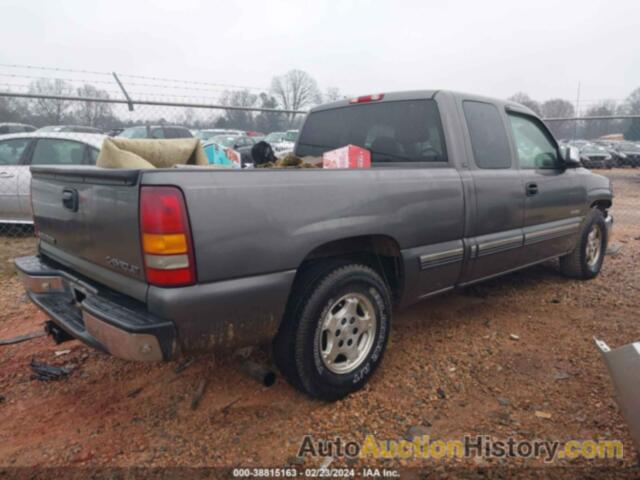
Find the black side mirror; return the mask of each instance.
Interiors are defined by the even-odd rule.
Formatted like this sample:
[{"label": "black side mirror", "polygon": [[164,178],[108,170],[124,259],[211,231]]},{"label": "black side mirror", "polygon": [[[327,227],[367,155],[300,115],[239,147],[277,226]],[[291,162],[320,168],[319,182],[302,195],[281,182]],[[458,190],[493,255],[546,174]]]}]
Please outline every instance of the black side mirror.
[{"label": "black side mirror", "polygon": [[580,155],[579,149],[573,146],[566,147],[564,158],[564,163],[566,168],[577,168],[581,166]]}]

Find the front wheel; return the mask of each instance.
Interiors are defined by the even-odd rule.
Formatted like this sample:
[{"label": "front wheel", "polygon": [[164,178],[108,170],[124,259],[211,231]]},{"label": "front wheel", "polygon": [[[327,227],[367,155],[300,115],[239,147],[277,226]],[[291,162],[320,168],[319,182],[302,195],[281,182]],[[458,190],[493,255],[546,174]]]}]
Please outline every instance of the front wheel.
[{"label": "front wheel", "polygon": [[586,218],[581,229],[576,247],[571,253],[560,258],[560,269],[563,274],[571,278],[586,279],[591,279],[597,276],[601,270],[604,259],[607,243],[607,231],[603,213],[599,209],[593,208]]},{"label": "front wheel", "polygon": [[298,280],[303,284],[308,284],[291,301],[295,303],[287,312],[274,343],[274,355],[279,368],[291,384],[313,397],[330,401],[339,399],[361,388],[369,379],[382,359],[389,333],[391,312],[390,296],[386,284],[376,272],[367,266],[358,264],[346,264],[327,269],[320,266]]}]

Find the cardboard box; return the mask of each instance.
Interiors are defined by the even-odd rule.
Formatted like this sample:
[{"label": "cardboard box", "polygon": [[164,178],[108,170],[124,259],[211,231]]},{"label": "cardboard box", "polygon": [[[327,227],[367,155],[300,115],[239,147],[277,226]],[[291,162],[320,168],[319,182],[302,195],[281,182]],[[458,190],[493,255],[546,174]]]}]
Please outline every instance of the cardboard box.
[{"label": "cardboard box", "polygon": [[358,168],[371,168],[371,154],[367,149],[352,145],[347,145],[347,146],[327,152],[323,153],[323,168],[347,168],[351,169]]}]

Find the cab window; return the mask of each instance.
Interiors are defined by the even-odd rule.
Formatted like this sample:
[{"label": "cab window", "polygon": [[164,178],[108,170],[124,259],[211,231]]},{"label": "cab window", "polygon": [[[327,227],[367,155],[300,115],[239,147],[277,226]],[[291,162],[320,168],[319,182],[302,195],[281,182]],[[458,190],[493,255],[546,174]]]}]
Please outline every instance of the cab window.
[{"label": "cab window", "polygon": [[20,163],[22,155],[32,139],[22,138],[20,139],[13,139],[0,142],[0,165],[8,166],[21,164]]},{"label": "cab window", "polygon": [[551,140],[548,133],[541,128],[534,119],[528,117],[523,115],[509,114],[509,119],[514,139],[519,163],[521,169],[554,169],[559,167],[559,163],[558,154],[555,143]]},{"label": "cab window", "polygon": [[33,153],[31,164],[34,165],[80,165],[84,163],[85,145],[75,141],[52,139],[39,139]]}]

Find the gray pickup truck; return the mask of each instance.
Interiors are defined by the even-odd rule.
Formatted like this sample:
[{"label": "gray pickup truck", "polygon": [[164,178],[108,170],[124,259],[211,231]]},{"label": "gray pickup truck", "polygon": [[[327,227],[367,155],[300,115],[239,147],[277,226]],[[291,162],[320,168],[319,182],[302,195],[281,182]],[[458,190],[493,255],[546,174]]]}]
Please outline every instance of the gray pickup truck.
[{"label": "gray pickup truck", "polygon": [[569,148],[564,156],[543,122],[520,104],[446,91],[416,91],[359,97],[314,108],[307,116],[295,146],[298,157],[312,156],[353,143],[371,151],[372,167],[364,169],[273,169],[227,170],[201,168],[137,170],[113,170],[94,167],[33,167],[32,204],[39,240],[39,255],[15,260],[30,299],[48,315],[59,329],[90,345],[124,359],[157,361],[171,359],[184,352],[213,351],[272,341],[274,361],[288,381],[311,396],[330,401],[362,388],[382,359],[390,329],[392,310],[443,292],[559,257],[561,273],[577,279],[593,279],[601,269],[612,219],[607,211],[613,202],[610,181],[579,166],[578,151]]}]

